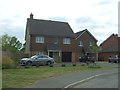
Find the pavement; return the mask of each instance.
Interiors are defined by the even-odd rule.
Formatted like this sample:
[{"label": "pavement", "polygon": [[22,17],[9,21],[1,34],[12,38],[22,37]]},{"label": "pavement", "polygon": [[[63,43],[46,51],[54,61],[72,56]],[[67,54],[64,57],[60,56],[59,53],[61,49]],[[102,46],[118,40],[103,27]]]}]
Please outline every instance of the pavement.
[{"label": "pavement", "polygon": [[[89,78],[91,79],[102,74],[109,74],[118,73],[118,69],[113,69],[111,70],[107,70],[93,71],[82,71],[69,74],[67,74],[60,76],[52,77],[47,79],[41,80],[29,86],[23,87],[26,88],[63,88],[64,90],[65,87],[70,85],[76,82],[82,81],[82,79],[84,83],[84,79],[85,81],[87,77],[89,81]],[[99,63],[101,62],[95,64],[100,65],[104,65],[102,66],[106,65],[110,66],[115,67],[118,65],[116,64],[102,63],[103,62]],[[91,76],[92,78],[90,78]]]}]

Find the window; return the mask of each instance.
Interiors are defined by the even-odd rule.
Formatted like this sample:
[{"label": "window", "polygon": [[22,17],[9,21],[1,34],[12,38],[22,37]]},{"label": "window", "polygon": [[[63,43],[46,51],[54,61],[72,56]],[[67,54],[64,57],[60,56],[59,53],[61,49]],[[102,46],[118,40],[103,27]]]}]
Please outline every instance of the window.
[{"label": "window", "polygon": [[92,46],[92,42],[89,42],[89,46]]},{"label": "window", "polygon": [[36,39],[36,43],[44,43],[44,37],[42,36],[37,36]]},{"label": "window", "polygon": [[58,38],[54,38],[54,44],[58,44]]},{"label": "window", "polygon": [[48,58],[48,56],[43,55],[39,55],[38,58]]},{"label": "window", "polygon": [[79,46],[83,46],[83,42],[81,41],[80,40]]},{"label": "window", "polygon": [[36,55],[43,55],[45,53],[38,51],[37,50]]},{"label": "window", "polygon": [[70,38],[64,38],[63,41],[64,44],[70,44],[71,42],[70,43]]}]

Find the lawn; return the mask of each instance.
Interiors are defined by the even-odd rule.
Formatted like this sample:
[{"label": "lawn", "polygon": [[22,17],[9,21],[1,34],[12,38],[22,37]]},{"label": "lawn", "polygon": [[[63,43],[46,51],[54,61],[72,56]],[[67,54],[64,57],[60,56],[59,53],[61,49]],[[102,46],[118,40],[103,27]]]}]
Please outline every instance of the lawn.
[{"label": "lawn", "polygon": [[72,67],[74,66],[71,66],[67,67],[48,67],[44,68],[40,67],[41,68],[36,68],[20,69],[13,69],[3,70],[2,73],[2,84],[3,86],[1,87],[6,88],[19,88],[24,87],[28,85],[30,85],[35,82],[39,80],[45,79],[51,77],[57,76],[69,73],[81,71],[92,70],[101,70],[110,69],[114,69],[117,67],[109,67],[101,66],[101,68],[89,68],[86,66],[80,66]]}]

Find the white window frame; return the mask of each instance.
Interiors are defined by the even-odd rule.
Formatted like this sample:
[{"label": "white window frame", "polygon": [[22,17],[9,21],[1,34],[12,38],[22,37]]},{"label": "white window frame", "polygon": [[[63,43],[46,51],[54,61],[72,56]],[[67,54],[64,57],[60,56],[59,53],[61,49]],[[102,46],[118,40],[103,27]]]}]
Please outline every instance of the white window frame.
[{"label": "white window frame", "polygon": [[42,36],[36,36],[36,43],[44,43],[44,37]]},{"label": "white window frame", "polygon": [[89,42],[89,46],[93,46],[93,43],[91,42]]},{"label": "white window frame", "polygon": [[71,44],[71,42],[70,38],[64,38],[63,40],[63,44]]},{"label": "white window frame", "polygon": [[36,55],[44,55],[44,52],[38,51],[37,50]]},{"label": "white window frame", "polygon": [[83,46],[83,42],[81,40],[79,43],[79,46]]},{"label": "white window frame", "polygon": [[58,44],[58,38],[54,38],[54,44]]}]

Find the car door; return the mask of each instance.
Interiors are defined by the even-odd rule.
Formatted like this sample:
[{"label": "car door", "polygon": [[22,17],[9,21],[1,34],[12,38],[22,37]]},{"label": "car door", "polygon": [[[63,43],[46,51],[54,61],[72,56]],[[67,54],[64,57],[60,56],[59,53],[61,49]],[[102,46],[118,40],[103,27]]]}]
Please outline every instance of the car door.
[{"label": "car door", "polygon": [[44,57],[45,56],[41,55],[38,57],[38,61],[40,65],[44,65],[45,64]]},{"label": "car door", "polygon": [[43,56],[43,61],[46,65],[47,64],[48,58],[48,56]]},{"label": "car door", "polygon": [[33,61],[33,64],[36,65],[39,63],[39,59],[38,56],[36,56]]}]

